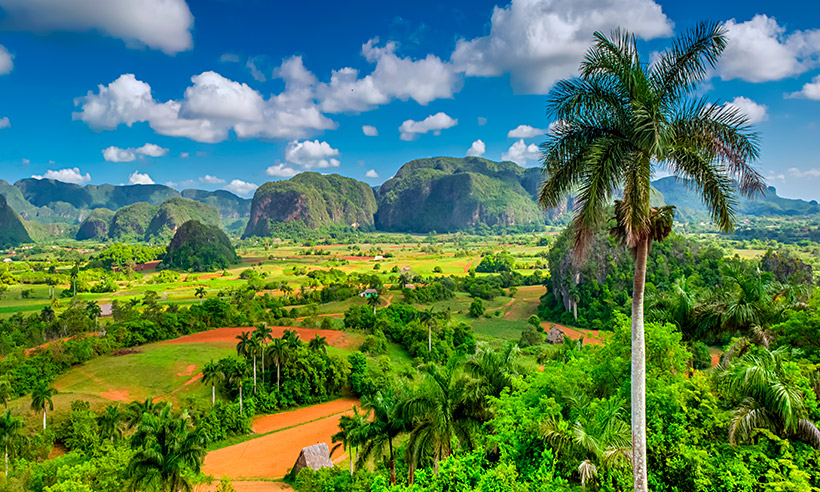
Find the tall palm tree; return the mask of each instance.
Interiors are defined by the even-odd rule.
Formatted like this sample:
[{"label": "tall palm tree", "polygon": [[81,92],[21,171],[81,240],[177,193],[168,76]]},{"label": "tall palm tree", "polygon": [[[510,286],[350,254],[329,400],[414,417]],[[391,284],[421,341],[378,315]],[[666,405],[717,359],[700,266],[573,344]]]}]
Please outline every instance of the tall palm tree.
[{"label": "tall palm tree", "polygon": [[289,350],[287,343],[284,339],[278,338],[280,339],[273,339],[271,343],[268,346],[266,351],[270,361],[276,365],[277,391],[280,389],[280,382],[281,366],[288,356]]},{"label": "tall palm tree", "polygon": [[749,197],[764,190],[763,178],[749,163],[759,155],[756,136],[748,125],[748,118],[736,108],[694,98],[694,91],[717,61],[726,46],[725,27],[716,23],[703,23],[683,34],[650,65],[640,60],[634,35],[617,31],[610,37],[595,32],[595,41],[580,66],[578,78],[558,82],[549,97],[548,107],[557,122],[542,145],[544,171],[548,176],[541,190],[539,200],[544,207],[554,208],[570,193],[575,193],[575,214],[572,225],[575,232],[575,257],[582,257],[615,194],[622,189],[622,199],[615,202],[616,234],[632,251],[635,262],[632,308],[632,404],[633,474],[635,492],[647,491],[645,395],[645,347],[643,323],[643,302],[647,256],[652,241],[662,240],[671,227],[673,209],[666,207],[659,209],[650,206],[650,181],[654,169],[662,165],[700,193],[718,228],[723,231],[733,231],[735,220],[736,188]]},{"label": "tall palm tree", "polygon": [[354,469],[354,463],[356,460],[356,450],[362,443],[364,430],[368,423],[368,413],[359,413],[359,408],[354,406],[353,409],[353,415],[344,415],[339,418],[339,426],[340,430],[332,436],[332,442],[337,444],[330,450],[331,456],[341,445],[350,455],[350,473],[352,476]]},{"label": "tall palm tree", "polygon": [[290,349],[297,349],[302,346],[302,342],[298,333],[295,330],[285,329],[281,338],[285,340]]},{"label": "tall palm tree", "polygon": [[5,470],[5,476],[8,477],[9,459],[9,455],[13,445],[18,438],[23,427],[22,420],[12,417],[10,410],[7,410],[5,414],[0,419],[0,447],[2,447],[4,454]]},{"label": "tall palm tree", "polygon": [[809,420],[804,391],[797,383],[796,378],[784,368],[792,355],[785,346],[772,351],[761,347],[733,361],[729,367],[720,373],[721,378],[727,385],[729,398],[740,398],[731,420],[729,430],[729,439],[731,444],[749,440],[753,429],[763,428],[787,438],[793,438],[807,443],[816,448],[820,448],[820,430]]},{"label": "tall palm tree", "polygon": [[202,373],[202,381],[206,384],[212,384],[212,406],[215,406],[215,385],[223,379],[223,375],[218,364],[211,360],[203,366]]},{"label": "tall palm tree", "polygon": [[419,320],[427,327],[428,331],[428,352],[432,352],[432,325],[434,325],[436,321],[436,313],[434,312],[434,308],[435,307],[431,306],[424,310],[419,313]]},{"label": "tall palm tree", "polygon": [[45,382],[41,382],[32,389],[31,398],[31,409],[35,411],[35,412],[42,411],[43,415],[43,429],[46,430],[47,414],[47,409],[54,410],[53,397],[57,392],[57,390],[51,387]]},{"label": "tall palm tree", "polygon": [[126,420],[129,427],[136,427],[142,419],[143,414],[158,414],[168,403],[154,403],[153,398],[146,398],[143,402],[135,401],[130,402],[126,407]]},{"label": "tall palm tree", "polygon": [[10,380],[6,377],[2,377],[4,378],[0,378],[0,401],[6,408],[11,395],[12,397],[13,389]]},{"label": "tall palm tree", "polygon": [[265,347],[268,342],[272,339],[273,331],[266,323],[259,324],[254,332],[254,336],[258,339],[261,346],[260,354],[261,352],[261,358],[262,380],[264,385],[265,377],[265,372],[266,368],[265,359]]},{"label": "tall palm tree", "polygon": [[101,415],[97,416],[96,420],[100,430],[101,437],[108,438],[113,442],[117,438],[121,438],[123,433],[123,424],[126,419],[126,414],[121,411],[120,410],[118,405],[108,405]]},{"label": "tall palm tree", "polygon": [[256,390],[256,360],[259,349],[259,344],[256,338],[252,336],[251,331],[246,331],[235,337],[238,341],[236,346],[237,354],[238,356],[248,358],[253,360],[253,377],[254,393]]},{"label": "tall palm tree", "polygon": [[390,481],[393,486],[396,482],[396,461],[393,443],[394,439],[405,430],[405,423],[400,414],[400,406],[401,398],[396,388],[387,387],[371,395],[365,395],[362,399],[362,407],[373,412],[373,416],[362,430],[362,444],[357,463],[357,467],[362,467],[371,458],[386,457],[388,467],[390,471]]},{"label": "tall palm tree", "polygon": [[202,286],[198,286],[195,291],[195,296],[199,298],[201,304],[204,297],[206,297],[207,293],[206,289]]},{"label": "tall palm tree", "polygon": [[381,304],[381,298],[378,294],[374,294],[366,298],[367,305],[373,308],[373,312],[375,316],[376,311],[377,307]]},{"label": "tall palm tree", "polygon": [[239,390],[239,395],[240,413],[243,413],[243,393],[244,381],[248,376],[248,369],[244,359],[237,360],[235,359],[224,359],[232,362],[221,367],[222,375],[223,380],[229,385],[236,385]]},{"label": "tall palm tree", "polygon": [[142,419],[132,439],[132,447],[136,450],[127,467],[126,474],[130,480],[130,490],[156,490],[165,492],[194,491],[194,486],[186,476],[186,470],[199,474],[202,461],[205,454],[204,438],[198,431],[189,429],[187,420],[175,417],[170,413],[170,407],[166,407],[159,415],[145,414]]},{"label": "tall palm tree", "polygon": [[259,339],[255,337],[251,337],[248,343],[248,350],[249,354],[252,358],[253,362],[252,371],[253,369],[253,390],[255,394],[257,390],[257,359],[259,355],[262,351],[262,347],[261,343]]},{"label": "tall palm tree", "polygon": [[438,474],[439,461],[450,456],[453,450],[452,443],[456,442],[467,449],[472,448],[474,435],[481,425],[476,410],[478,403],[471,393],[464,390],[469,387],[455,360],[452,360],[445,368],[430,364],[426,369],[425,377],[419,389],[402,404],[404,414],[412,429],[409,436],[408,446],[410,453],[411,473],[423,454],[428,454],[432,457],[434,473]]},{"label": "tall palm tree", "polygon": [[473,378],[465,382],[471,387],[466,390],[475,394],[474,398],[478,403],[477,407],[482,415],[482,420],[489,420],[492,416],[488,407],[487,397],[499,397],[504,389],[511,386],[513,380],[519,373],[518,358],[520,354],[520,348],[515,343],[508,343],[497,351],[482,342],[475,354],[467,358],[464,363],[464,371]]},{"label": "tall palm tree", "polygon": [[317,333],[314,338],[309,341],[308,348],[313,351],[318,352],[322,352],[327,354],[327,349],[328,345],[327,338],[321,336]]}]

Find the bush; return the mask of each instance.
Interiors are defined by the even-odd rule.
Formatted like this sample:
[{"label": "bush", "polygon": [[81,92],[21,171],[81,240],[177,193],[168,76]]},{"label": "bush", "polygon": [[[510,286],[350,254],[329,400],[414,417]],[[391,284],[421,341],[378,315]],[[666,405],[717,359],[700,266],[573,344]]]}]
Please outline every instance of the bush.
[{"label": "bush", "polygon": [[483,303],[480,298],[474,299],[469,308],[469,315],[475,318],[481,317],[484,314],[485,310]]}]

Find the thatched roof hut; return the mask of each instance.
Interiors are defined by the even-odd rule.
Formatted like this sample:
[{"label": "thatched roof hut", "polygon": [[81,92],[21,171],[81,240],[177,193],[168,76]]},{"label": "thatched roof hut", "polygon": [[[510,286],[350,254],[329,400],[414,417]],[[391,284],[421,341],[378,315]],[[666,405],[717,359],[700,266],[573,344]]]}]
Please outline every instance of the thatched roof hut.
[{"label": "thatched roof hut", "polygon": [[333,467],[328,446],[326,443],[320,443],[303,448],[294,466],[293,473],[295,477],[304,467],[309,467],[315,470],[327,467]]},{"label": "thatched roof hut", "polygon": [[554,325],[553,324],[550,330],[546,337],[546,342],[553,344],[560,344],[564,342],[564,338],[565,334],[562,330]]}]

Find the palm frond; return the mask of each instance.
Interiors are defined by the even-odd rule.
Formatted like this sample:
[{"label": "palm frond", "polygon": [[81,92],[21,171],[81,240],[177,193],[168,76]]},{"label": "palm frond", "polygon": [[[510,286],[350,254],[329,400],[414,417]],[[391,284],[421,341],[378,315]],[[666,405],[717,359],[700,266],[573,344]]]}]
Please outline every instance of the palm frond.
[{"label": "palm frond", "polygon": [[686,31],[678,36],[667,51],[663,52],[653,67],[651,77],[656,93],[661,94],[665,102],[674,100],[689,94],[696,88],[697,84],[705,78],[709,69],[715,67],[720,56],[727,44],[725,27],[721,23],[711,22],[702,22],[695,27]]}]

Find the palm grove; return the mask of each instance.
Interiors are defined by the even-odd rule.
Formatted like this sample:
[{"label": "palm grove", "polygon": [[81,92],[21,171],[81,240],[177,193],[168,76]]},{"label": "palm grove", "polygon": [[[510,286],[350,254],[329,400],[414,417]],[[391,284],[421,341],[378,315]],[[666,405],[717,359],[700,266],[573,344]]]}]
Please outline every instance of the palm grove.
[{"label": "palm grove", "polygon": [[[333,283],[318,291],[257,296],[258,275],[247,274],[248,287],[215,297],[197,291],[198,302],[187,308],[159,306],[156,292],[116,309],[107,336],[66,341],[63,350],[0,359],[0,366],[11,379],[0,379],[0,395],[30,395],[31,409],[43,415],[43,430],[30,437],[10,411],[0,418],[0,439],[7,476],[0,490],[73,491],[187,491],[205,479],[199,470],[207,447],[250,432],[251,416],[328,400],[348,391],[361,397],[361,407],[342,417],[333,447],[350,455],[350,469],[305,470],[288,478],[299,491],[520,491],[593,490],[718,491],[811,490],[820,487],[820,445],[817,365],[820,361],[820,304],[809,268],[782,252],[769,252],[761,261],[726,257],[720,249],[672,232],[674,208],[651,206],[651,172],[663,167],[700,192],[717,226],[728,232],[734,226],[735,190],[751,196],[762,190],[762,179],[750,165],[757,155],[756,138],[743,115],[732,108],[694,97],[697,85],[717,62],[726,42],[722,26],[705,22],[680,37],[650,65],[640,59],[634,37],[626,33],[597,34],[576,78],[557,83],[547,102],[556,123],[542,146],[545,176],[540,203],[549,208],[570,194],[577,204],[573,222],[550,248],[550,277],[512,273],[512,258],[488,255],[482,263],[499,275],[429,278],[387,304],[377,294],[344,312],[344,330],[366,334],[361,349],[343,359],[318,335],[304,342],[294,328],[275,337],[270,326],[298,313],[284,306],[307,304],[307,325],[318,325],[315,303],[344,291],[347,299],[364,286],[385,292],[377,278],[356,281],[356,286]],[[179,408],[149,399],[93,411],[87,402],[74,401],[66,418],[46,426],[55,390],[45,382],[93,356],[215,327],[256,325],[236,338],[236,354],[204,365],[201,376],[211,395]],[[469,319],[492,318],[481,301],[526,283],[548,286],[538,312],[545,320],[592,325],[609,333],[600,346],[566,338],[560,344],[545,346],[539,317],[523,325],[521,344],[478,343],[470,324],[453,320],[450,311],[414,307],[453,298],[456,288],[474,297]],[[87,332],[99,311],[76,301],[62,314],[46,313],[30,323],[59,323],[76,318]],[[388,344],[397,345],[413,358],[413,366],[398,366],[387,356]],[[726,354],[715,369],[705,342],[725,347]],[[63,444],[68,454],[46,460],[54,441]],[[554,300],[565,290],[571,309]],[[345,276],[332,270],[313,274],[334,278]]]}]

